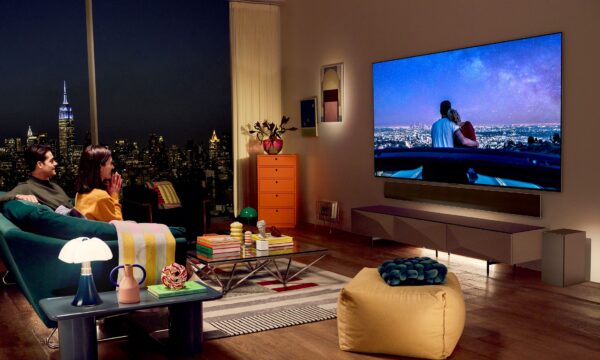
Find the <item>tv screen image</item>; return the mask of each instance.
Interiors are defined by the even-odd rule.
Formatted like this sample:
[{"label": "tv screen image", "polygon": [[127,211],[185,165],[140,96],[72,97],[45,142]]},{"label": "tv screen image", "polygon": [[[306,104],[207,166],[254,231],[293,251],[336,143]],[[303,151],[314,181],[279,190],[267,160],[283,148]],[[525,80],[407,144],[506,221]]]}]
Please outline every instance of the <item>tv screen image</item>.
[{"label": "tv screen image", "polygon": [[562,33],[557,33],[376,63],[372,65],[374,116],[374,155],[376,176],[439,182],[561,191],[561,113]]}]

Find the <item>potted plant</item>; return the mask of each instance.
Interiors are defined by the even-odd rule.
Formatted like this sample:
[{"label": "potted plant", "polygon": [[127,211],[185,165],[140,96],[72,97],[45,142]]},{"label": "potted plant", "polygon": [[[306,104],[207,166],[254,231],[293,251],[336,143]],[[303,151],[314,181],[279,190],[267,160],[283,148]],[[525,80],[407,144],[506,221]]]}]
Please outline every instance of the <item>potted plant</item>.
[{"label": "potted plant", "polygon": [[283,146],[283,142],[282,135],[287,131],[296,131],[297,127],[286,127],[290,119],[283,115],[280,124],[278,125],[273,122],[266,121],[266,120],[261,123],[257,121],[254,125],[252,130],[249,131],[250,134],[256,134],[257,139],[262,142],[263,148],[266,153],[272,155],[278,154],[281,150]]}]

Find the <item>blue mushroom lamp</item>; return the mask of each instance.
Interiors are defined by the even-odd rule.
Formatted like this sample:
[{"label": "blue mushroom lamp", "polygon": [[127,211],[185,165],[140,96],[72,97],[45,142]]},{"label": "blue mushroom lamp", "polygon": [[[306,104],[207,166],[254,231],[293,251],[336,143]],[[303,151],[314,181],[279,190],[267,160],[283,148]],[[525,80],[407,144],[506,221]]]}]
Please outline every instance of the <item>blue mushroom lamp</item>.
[{"label": "blue mushroom lamp", "polygon": [[74,306],[93,306],[103,303],[96,289],[93,277],[91,265],[91,261],[105,261],[110,259],[114,256],[106,243],[100,239],[94,238],[79,237],[68,241],[62,248],[59,254],[58,258],[64,262],[69,263],[81,263],[81,272],[78,289],[72,304]]}]

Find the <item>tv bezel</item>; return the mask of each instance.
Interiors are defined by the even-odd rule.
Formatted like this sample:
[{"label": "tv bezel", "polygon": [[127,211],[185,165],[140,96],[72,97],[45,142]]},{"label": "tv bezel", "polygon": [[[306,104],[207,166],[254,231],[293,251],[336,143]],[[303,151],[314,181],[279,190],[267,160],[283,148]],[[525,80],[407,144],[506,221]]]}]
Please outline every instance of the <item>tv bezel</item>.
[{"label": "tv bezel", "polygon": [[[469,46],[408,56],[372,62],[371,69],[371,86],[373,126],[372,146],[373,162],[373,176],[376,178],[389,179],[442,186],[450,185],[455,186],[471,188],[478,188],[500,190],[518,190],[524,192],[531,192],[535,193],[540,192],[561,193],[563,186],[563,146],[564,134],[563,113],[564,93],[563,75],[564,53],[563,49],[564,39],[564,33],[560,31],[555,32],[493,42]],[[375,167],[375,112],[375,85],[373,79],[374,66],[377,64],[420,57],[487,46],[542,37],[552,35],[560,35],[560,132],[561,143],[560,150],[560,168],[559,189],[543,188],[539,189],[511,186],[504,186],[481,184],[469,184],[438,181],[430,181],[421,179],[403,178],[388,176],[378,176]]]}]

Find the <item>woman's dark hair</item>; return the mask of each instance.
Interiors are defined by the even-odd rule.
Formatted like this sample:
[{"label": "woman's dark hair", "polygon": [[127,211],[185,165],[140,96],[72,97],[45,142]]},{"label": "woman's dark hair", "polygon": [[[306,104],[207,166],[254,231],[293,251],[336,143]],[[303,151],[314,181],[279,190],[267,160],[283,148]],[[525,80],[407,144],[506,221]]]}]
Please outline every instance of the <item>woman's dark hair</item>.
[{"label": "woman's dark hair", "polygon": [[52,151],[50,146],[46,145],[36,144],[32,144],[26,148],[24,155],[25,161],[30,172],[34,171],[37,165],[37,162],[40,161],[43,163],[46,159],[46,154]]},{"label": "woman's dark hair", "polygon": [[97,188],[99,189],[106,190],[107,186],[103,182],[101,175],[101,166],[106,164],[111,156],[111,151],[106,147],[98,145],[91,145],[86,147],[82,153],[77,176],[75,180],[75,192],[84,194],[88,193]]}]

